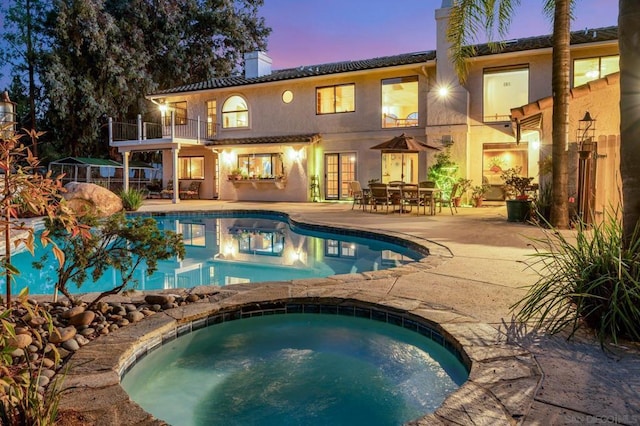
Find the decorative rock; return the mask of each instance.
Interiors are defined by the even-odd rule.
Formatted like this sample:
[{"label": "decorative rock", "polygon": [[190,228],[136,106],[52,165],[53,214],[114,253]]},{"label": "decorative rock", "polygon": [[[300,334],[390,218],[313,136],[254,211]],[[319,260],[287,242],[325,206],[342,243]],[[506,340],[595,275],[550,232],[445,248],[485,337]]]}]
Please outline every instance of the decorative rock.
[{"label": "decorative rock", "polygon": [[72,308],[63,312],[60,316],[61,318],[65,319],[69,319],[75,316],[84,312],[85,308],[81,306],[76,306]]},{"label": "decorative rock", "polygon": [[99,334],[104,335],[108,334],[110,332],[109,328],[105,327],[103,328],[99,331]]},{"label": "decorative rock", "polygon": [[127,319],[125,318],[121,318],[117,323],[118,326],[120,327],[128,325],[131,322]]},{"label": "decorative rock", "polygon": [[194,294],[190,294],[186,297],[186,301],[190,303],[192,303],[197,301],[200,299],[198,295]]},{"label": "decorative rock", "polygon": [[109,311],[110,307],[106,302],[101,301],[96,304],[96,311],[97,311],[103,314],[107,313]]},{"label": "decorative rock", "polygon": [[44,387],[48,385],[50,381],[50,378],[46,376],[42,375],[41,375],[37,377],[38,385],[39,386]]},{"label": "decorative rock", "polygon": [[139,311],[142,313],[146,316],[150,316],[154,314],[155,314],[155,312],[149,309],[146,309],[146,308]]},{"label": "decorative rock", "polygon": [[47,368],[45,369],[50,369],[55,365],[54,361],[48,358],[43,358],[42,363],[43,367]]},{"label": "decorative rock", "polygon": [[110,190],[95,184],[79,182],[70,182],[65,185],[66,192],[61,195],[67,200],[67,205],[74,211],[81,214],[86,213],[91,213],[101,217],[107,217],[123,210],[123,206],[121,198]]},{"label": "decorative rock", "polygon": [[170,304],[174,302],[176,298],[172,295],[164,295],[160,294],[162,295],[149,295],[145,296],[145,302],[151,305],[161,305]]},{"label": "decorative rock", "polygon": [[175,303],[168,303],[163,305],[162,304],[162,309],[165,310],[173,309],[174,308],[179,306]]},{"label": "decorative rock", "polygon": [[62,343],[62,347],[67,350],[71,352],[73,352],[77,351],[80,347],[79,343],[74,339],[70,339]]},{"label": "decorative rock", "polygon": [[91,341],[82,335],[76,335],[75,337],[75,341],[81,346],[83,346],[89,343]]},{"label": "decorative rock", "polygon": [[9,342],[9,346],[14,348],[21,349],[27,348],[31,344],[33,340],[31,336],[27,334],[17,334],[15,337],[10,339]]},{"label": "decorative rock", "polygon": [[108,328],[109,332],[111,332],[115,331],[119,328],[117,324],[111,324]]},{"label": "decorative rock", "polygon": [[138,321],[142,320],[145,316],[143,313],[136,310],[136,311],[129,312],[127,315],[127,320],[132,323],[138,322]]},{"label": "decorative rock", "polygon": [[19,348],[11,352],[11,356],[14,358],[18,358],[24,356],[24,350]]},{"label": "decorative rock", "polygon": [[63,327],[54,328],[50,336],[49,335],[49,340],[51,343],[58,344],[62,343],[72,338],[76,335],[77,330],[73,326]]},{"label": "decorative rock", "polygon": [[85,337],[86,337],[90,336],[95,333],[96,330],[93,328],[84,328],[79,334]]},{"label": "decorative rock", "polygon": [[45,318],[41,317],[36,317],[29,319],[29,321],[28,322],[30,326],[36,328],[41,326],[45,324],[47,320]]},{"label": "decorative rock", "polygon": [[137,311],[137,309],[136,305],[132,304],[128,304],[124,305],[126,312],[130,312]]},{"label": "decorative rock", "polygon": [[63,347],[59,347],[57,350],[61,359],[63,359],[67,357],[72,353]]},{"label": "decorative rock", "polygon": [[71,317],[70,316],[69,323],[70,325],[81,326],[87,326],[93,322],[95,318],[95,313],[89,310],[90,311],[85,311]]},{"label": "decorative rock", "polygon": [[40,375],[48,378],[51,379],[56,373],[55,371],[47,368],[45,368],[41,371]]},{"label": "decorative rock", "polygon": [[161,305],[157,304],[153,304],[151,307],[152,310],[156,312],[162,311],[160,310],[162,309]]}]

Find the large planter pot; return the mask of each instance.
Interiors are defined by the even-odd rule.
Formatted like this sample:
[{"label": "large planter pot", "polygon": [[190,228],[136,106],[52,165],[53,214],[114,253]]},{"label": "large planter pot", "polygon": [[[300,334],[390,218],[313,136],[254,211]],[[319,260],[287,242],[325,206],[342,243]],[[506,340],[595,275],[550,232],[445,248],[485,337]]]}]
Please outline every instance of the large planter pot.
[{"label": "large planter pot", "polygon": [[519,200],[506,200],[507,212],[507,220],[510,222],[523,222],[527,221],[530,217],[531,209],[531,200]]}]

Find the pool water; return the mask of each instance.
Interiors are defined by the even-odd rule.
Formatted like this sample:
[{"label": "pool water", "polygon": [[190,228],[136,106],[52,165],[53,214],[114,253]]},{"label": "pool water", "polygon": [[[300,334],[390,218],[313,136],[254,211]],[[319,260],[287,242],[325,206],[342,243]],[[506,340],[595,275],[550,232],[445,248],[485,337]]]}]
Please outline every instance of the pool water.
[{"label": "pool water", "polygon": [[[220,285],[311,278],[385,269],[420,259],[423,255],[404,247],[383,241],[327,232],[312,231],[290,225],[283,216],[262,214],[238,214],[233,216],[213,214],[185,214],[154,217],[161,229],[174,231],[182,234],[186,249],[186,258],[158,261],[158,270],[148,277],[144,265],[136,271],[136,289],[143,290],[186,288],[201,285]],[[12,256],[12,263],[20,272],[12,286],[13,292],[17,293],[28,285],[30,294],[53,294],[57,277],[57,263],[50,253],[50,247],[45,248],[37,247],[34,257],[26,250]],[[79,288],[72,282],[68,286],[71,293],[106,291],[119,283],[120,275],[114,270],[109,270],[95,283],[90,278]],[[32,264],[48,251],[49,255],[42,269],[36,269]],[[0,284],[4,286],[3,277]]]},{"label": "pool water", "polygon": [[467,370],[451,353],[437,343],[420,334],[391,324],[348,316],[319,314],[287,314],[265,316],[228,322],[204,328],[167,343],[138,362],[122,379],[122,385],[134,401],[156,417],[175,425],[354,425],[399,425],[433,411],[468,378]]}]

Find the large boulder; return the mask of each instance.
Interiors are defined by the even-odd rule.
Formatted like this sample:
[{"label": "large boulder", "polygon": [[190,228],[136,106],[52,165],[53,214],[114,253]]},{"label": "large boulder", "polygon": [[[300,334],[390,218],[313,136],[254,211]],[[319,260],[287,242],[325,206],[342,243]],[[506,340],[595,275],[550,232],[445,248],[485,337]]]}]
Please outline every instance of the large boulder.
[{"label": "large boulder", "polygon": [[84,214],[89,213],[101,217],[107,217],[123,210],[123,206],[121,198],[111,191],[101,186],[91,183],[71,182],[65,185],[66,192],[62,194],[67,201],[69,207],[78,214]]}]

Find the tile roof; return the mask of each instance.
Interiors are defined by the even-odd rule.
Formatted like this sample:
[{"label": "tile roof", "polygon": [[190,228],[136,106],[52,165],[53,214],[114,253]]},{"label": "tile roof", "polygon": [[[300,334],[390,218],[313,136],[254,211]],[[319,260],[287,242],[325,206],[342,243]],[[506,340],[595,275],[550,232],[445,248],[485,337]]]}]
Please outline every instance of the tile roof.
[{"label": "tile roof", "polygon": [[238,138],[218,139],[206,142],[205,146],[213,147],[220,146],[245,145],[266,144],[279,144],[302,143],[314,143],[320,139],[320,134],[315,133],[313,134],[285,135],[277,136],[254,137]]},{"label": "tile roof", "polygon": [[[246,78],[242,76],[235,76],[210,79],[205,81],[183,85],[159,91],[150,95],[159,95],[243,86],[257,84],[327,75],[414,64],[419,64],[435,60],[436,56],[436,50],[402,54],[361,60],[347,61],[298,67],[272,71],[272,73],[264,76],[252,78]],[[552,48],[552,35],[545,35],[533,37],[504,41],[495,45],[492,49],[489,43],[475,45],[476,56],[482,56],[548,48]],[[618,40],[618,26],[580,30],[571,33],[571,45]]]}]

